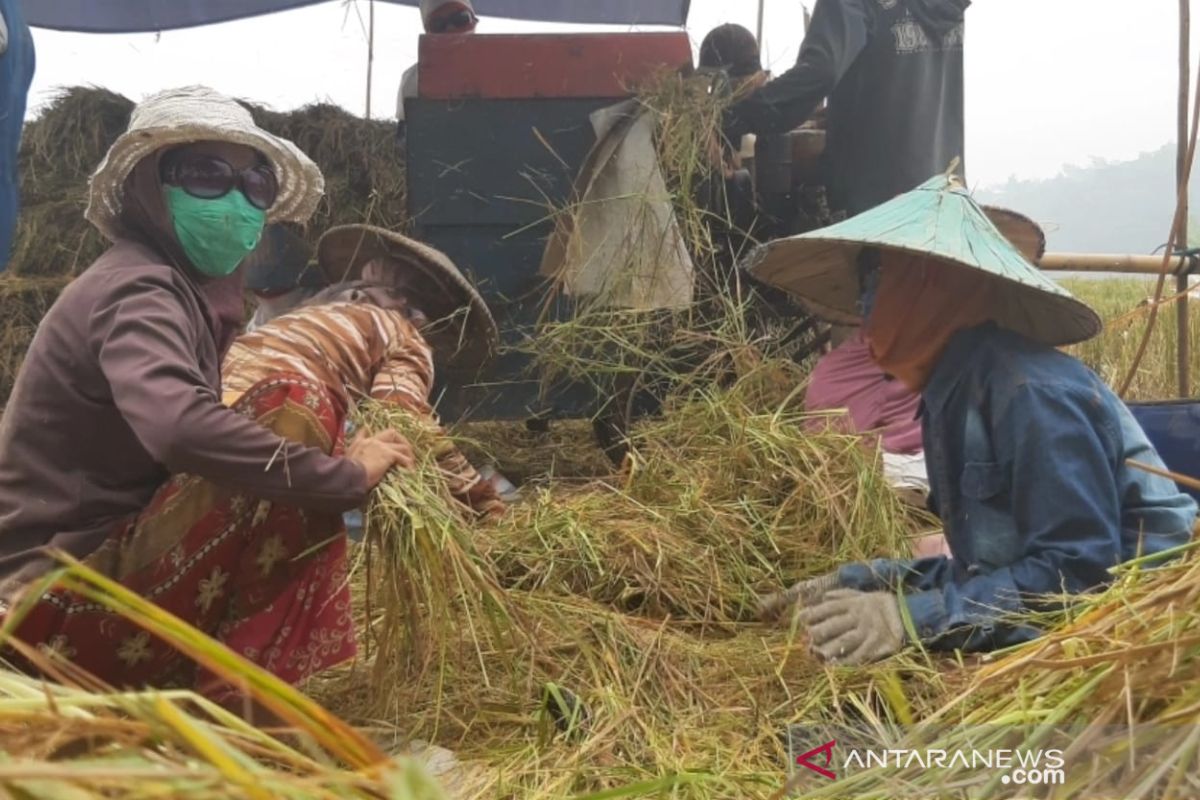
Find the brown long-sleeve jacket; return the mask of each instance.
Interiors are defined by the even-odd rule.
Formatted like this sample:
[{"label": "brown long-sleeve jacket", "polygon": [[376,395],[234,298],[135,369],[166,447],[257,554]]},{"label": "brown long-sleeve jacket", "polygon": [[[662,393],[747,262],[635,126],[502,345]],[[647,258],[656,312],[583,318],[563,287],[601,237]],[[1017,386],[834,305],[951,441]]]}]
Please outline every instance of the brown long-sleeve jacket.
[{"label": "brown long-sleeve jacket", "polygon": [[141,510],[170,473],[191,473],[254,496],[310,509],[337,512],[363,505],[367,496],[366,475],[359,464],[281,439],[261,425],[221,405],[216,317],[196,283],[144,245],[121,240],[67,287],[38,328],[0,424],[0,598],[47,567],[41,548],[52,545],[82,558],[98,547],[118,520]]}]

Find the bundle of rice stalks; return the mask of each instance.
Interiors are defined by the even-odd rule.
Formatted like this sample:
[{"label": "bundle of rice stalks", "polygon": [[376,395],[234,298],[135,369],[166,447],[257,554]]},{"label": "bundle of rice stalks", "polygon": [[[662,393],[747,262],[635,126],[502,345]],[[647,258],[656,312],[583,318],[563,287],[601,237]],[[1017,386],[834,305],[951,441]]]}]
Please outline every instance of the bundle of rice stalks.
[{"label": "bundle of rice stalks", "polygon": [[443,794],[416,766],[400,761],[390,762],[371,742],[290,687],[154,605],[74,561],[45,578],[44,587],[56,582],[127,618],[176,647],[228,683],[244,688],[249,698],[291,725],[285,740],[249,724],[219,705],[189,691],[116,691],[98,682],[52,650],[28,646],[11,636],[25,608],[22,603],[7,616],[0,640],[53,682],[0,669],[0,793],[6,797],[115,798],[385,798],[434,800]]},{"label": "bundle of rice stalks", "polygon": [[[84,219],[88,179],[114,140],[126,129],[134,103],[121,95],[96,87],[72,87],[64,90],[37,119],[25,125],[19,159],[22,205],[9,269],[17,275],[35,276],[77,274],[103,252],[108,243]],[[397,148],[392,123],[364,120],[330,104],[316,104],[283,114],[246,102],[257,122],[272,133],[292,140],[320,166],[326,178],[326,195],[315,217],[302,233],[314,243],[329,225],[366,222],[391,228],[406,226],[404,154]]]},{"label": "bundle of rice stalks", "polygon": [[355,425],[369,431],[396,430],[412,444],[417,462],[410,469],[394,471],[374,490],[365,518],[369,546],[363,551],[366,558],[379,555],[379,565],[364,564],[369,573],[367,597],[378,613],[368,610],[370,634],[376,645],[375,676],[381,687],[380,706],[386,709],[395,702],[391,689],[398,683],[417,680],[434,669],[441,675],[463,660],[483,663],[484,641],[492,645],[519,633],[506,599],[485,563],[477,556],[468,517],[473,513],[452,496],[439,459],[454,443],[434,424],[422,420],[404,408],[373,402],[359,404]]},{"label": "bundle of rice stalks", "polygon": [[0,278],[0,305],[4,310],[4,315],[0,322],[0,408],[6,403],[27,350],[41,319],[68,282],[61,278],[24,279],[10,276]]},{"label": "bundle of rice stalks", "polygon": [[[609,255],[622,263],[597,263],[599,256],[589,251],[577,253],[566,245],[559,279],[550,285],[545,308],[561,313],[569,276],[579,268],[610,276],[603,291],[572,297],[567,318],[545,319],[522,349],[531,354],[535,372],[548,392],[563,381],[589,384],[600,398],[626,403],[629,396],[647,392],[661,399],[684,376],[703,382],[740,374],[727,363],[728,355],[748,348],[802,362],[822,343],[818,325],[805,311],[768,289],[748,282],[736,269],[737,258],[753,243],[752,219],[738,224],[718,162],[724,112],[733,98],[707,77],[686,77],[666,72],[640,86],[636,102],[655,122],[654,144],[667,195],[640,198],[649,207],[669,201],[680,240],[692,264],[695,286],[691,303],[653,310],[623,307],[626,287],[645,281],[670,232],[655,224],[638,225],[608,234],[623,244]],[[590,208],[586,197],[578,197],[564,209],[556,209],[560,237],[586,226],[580,221]]]}]

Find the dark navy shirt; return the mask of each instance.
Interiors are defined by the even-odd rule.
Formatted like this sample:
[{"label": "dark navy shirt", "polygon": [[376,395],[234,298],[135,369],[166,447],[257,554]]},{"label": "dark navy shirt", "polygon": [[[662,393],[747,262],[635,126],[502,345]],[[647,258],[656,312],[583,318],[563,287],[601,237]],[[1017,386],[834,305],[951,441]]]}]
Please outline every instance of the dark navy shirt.
[{"label": "dark navy shirt", "polygon": [[1089,368],[1066,354],[990,324],[957,333],[939,361],[923,393],[924,446],[931,485],[931,504],[942,520],[952,557],[846,565],[839,574],[844,585],[865,590],[902,587],[915,630],[924,642],[939,648],[991,649],[1021,642],[1038,635],[1032,627],[1004,623],[1004,615],[1043,608],[1046,595],[1076,594],[1107,583],[1113,566],[1141,555],[1154,555],[1189,542],[1196,517],[1197,504],[1171,481],[1127,466],[1127,459],[1166,468],[1126,406]]}]

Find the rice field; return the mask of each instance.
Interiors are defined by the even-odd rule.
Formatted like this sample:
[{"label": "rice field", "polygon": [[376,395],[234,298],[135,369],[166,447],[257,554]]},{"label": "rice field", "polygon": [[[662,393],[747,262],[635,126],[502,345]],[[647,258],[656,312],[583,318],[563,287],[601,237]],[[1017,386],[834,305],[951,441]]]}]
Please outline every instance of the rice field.
[{"label": "rice field", "polygon": [[[1148,323],[1149,307],[1145,302],[1155,296],[1156,279],[1118,277],[1109,279],[1075,278],[1061,281],[1068,289],[1097,310],[1105,324],[1104,333],[1093,339],[1069,350],[1098,372],[1110,386],[1119,387],[1129,374]],[[1172,303],[1161,306],[1146,354],[1138,369],[1126,399],[1135,401],[1172,399],[1178,397],[1176,370],[1177,336],[1176,305]],[[1191,397],[1200,397],[1200,294],[1190,300]],[[1162,295],[1169,298],[1175,294],[1174,281],[1172,277]],[[1194,278],[1193,283],[1200,283],[1200,278]]]}]

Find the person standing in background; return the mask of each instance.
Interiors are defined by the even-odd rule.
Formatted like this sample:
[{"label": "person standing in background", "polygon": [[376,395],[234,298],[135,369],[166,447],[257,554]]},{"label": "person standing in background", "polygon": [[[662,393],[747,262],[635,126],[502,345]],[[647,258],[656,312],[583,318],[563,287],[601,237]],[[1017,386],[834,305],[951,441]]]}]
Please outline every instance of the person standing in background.
[{"label": "person standing in background", "polygon": [[[964,149],[964,17],[971,0],[818,0],[795,66],[728,110],[724,130],[730,142],[740,143],[744,134],[784,134],[806,123],[827,98],[827,142],[821,169],[833,214],[859,215],[912,189],[957,160],[960,179]],[[870,357],[861,332],[846,330],[847,339],[818,362],[808,390],[805,407],[814,413],[849,407],[853,430],[882,432],[885,452],[900,471],[890,476],[903,490],[924,490],[927,483],[920,457],[920,425],[914,415],[920,401],[916,394],[892,379]],[[870,306],[870,287],[861,285],[863,308]],[[877,265],[860,263],[859,274],[870,274]]]},{"label": "person standing in background", "polygon": [[0,272],[7,268],[19,209],[19,189],[17,160],[28,92],[35,69],[35,55],[33,39],[24,19],[19,0],[0,0]]},{"label": "person standing in background", "polygon": [[[700,46],[698,64],[702,70],[724,70],[730,80],[735,95],[759,89],[767,82],[768,76],[762,67],[757,39],[751,31],[737,24],[727,23],[714,28],[706,35]],[[743,160],[754,157],[754,134],[748,134],[738,142],[731,143],[735,148],[732,165],[734,169],[741,168]]]},{"label": "person standing in background", "polygon": [[736,144],[744,133],[783,134],[805,123],[825,98],[829,98],[826,177],[833,209],[854,216],[914,188],[933,174],[943,173],[954,159],[964,158],[964,14],[971,0],[818,0],[795,66],[728,111],[726,136]]},{"label": "person standing in background", "polygon": [[[420,0],[420,10],[425,33],[430,34],[469,34],[475,31],[478,21],[471,0]],[[419,64],[414,64],[403,72],[397,100],[396,118],[398,122],[397,135],[400,140],[405,139],[406,127],[405,100],[419,96]]]}]

